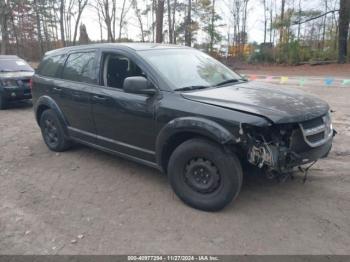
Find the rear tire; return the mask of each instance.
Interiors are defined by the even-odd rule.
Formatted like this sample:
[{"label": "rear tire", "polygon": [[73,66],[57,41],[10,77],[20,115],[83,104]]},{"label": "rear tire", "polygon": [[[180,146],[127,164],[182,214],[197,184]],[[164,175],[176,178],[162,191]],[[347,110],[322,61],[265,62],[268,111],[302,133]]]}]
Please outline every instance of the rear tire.
[{"label": "rear tire", "polygon": [[217,211],[222,209],[238,196],[242,185],[243,176],[241,166],[237,156],[233,153],[226,153],[223,148],[217,144],[211,141],[199,138],[197,138],[186,141],[176,148],[170,158],[168,166],[168,174],[171,186],[178,197],[189,206],[206,211]]},{"label": "rear tire", "polygon": [[7,107],[7,102],[3,96],[4,95],[0,94],[0,110],[6,109]]},{"label": "rear tire", "polygon": [[71,147],[71,141],[66,138],[63,129],[63,127],[60,122],[56,114],[52,109],[48,109],[43,112],[40,119],[40,125],[43,138],[46,144],[50,150],[57,152],[61,152],[65,151]]}]

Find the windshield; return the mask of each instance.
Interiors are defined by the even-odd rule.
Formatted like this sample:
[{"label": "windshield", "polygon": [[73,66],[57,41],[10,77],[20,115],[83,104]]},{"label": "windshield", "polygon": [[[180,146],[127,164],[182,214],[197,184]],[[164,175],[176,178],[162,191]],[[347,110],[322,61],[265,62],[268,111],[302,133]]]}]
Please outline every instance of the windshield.
[{"label": "windshield", "polygon": [[33,69],[23,60],[14,58],[10,59],[10,58],[8,59],[0,59],[0,72],[9,72],[24,71],[28,71],[33,72]]},{"label": "windshield", "polygon": [[198,86],[206,87],[219,85],[227,81],[241,79],[241,77],[218,61],[206,54],[194,49],[167,49],[165,50],[139,51],[139,54],[158,70],[169,81],[173,84],[175,90],[178,89],[182,89],[186,87],[200,87]]}]

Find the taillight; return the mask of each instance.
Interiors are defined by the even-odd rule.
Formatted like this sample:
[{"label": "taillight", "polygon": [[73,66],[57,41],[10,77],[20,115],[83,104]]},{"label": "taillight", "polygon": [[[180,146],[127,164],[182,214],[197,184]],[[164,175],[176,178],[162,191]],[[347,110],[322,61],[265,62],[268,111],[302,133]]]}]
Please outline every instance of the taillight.
[{"label": "taillight", "polygon": [[32,78],[30,78],[29,82],[29,86],[31,90],[33,87],[33,83]]}]

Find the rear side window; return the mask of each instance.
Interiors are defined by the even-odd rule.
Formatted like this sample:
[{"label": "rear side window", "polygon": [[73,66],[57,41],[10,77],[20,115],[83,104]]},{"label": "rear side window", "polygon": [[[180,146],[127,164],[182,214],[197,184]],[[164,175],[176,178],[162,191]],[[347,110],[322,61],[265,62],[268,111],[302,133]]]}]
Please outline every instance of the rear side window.
[{"label": "rear side window", "polygon": [[96,52],[82,52],[80,53],[74,53],[69,55],[62,73],[62,78],[68,80],[89,83],[97,83],[96,70],[96,61],[95,63],[96,56]]},{"label": "rear side window", "polygon": [[38,69],[38,73],[43,76],[54,77],[57,75],[58,71],[62,69],[64,62],[65,55],[59,55],[55,56],[52,56],[44,58]]}]

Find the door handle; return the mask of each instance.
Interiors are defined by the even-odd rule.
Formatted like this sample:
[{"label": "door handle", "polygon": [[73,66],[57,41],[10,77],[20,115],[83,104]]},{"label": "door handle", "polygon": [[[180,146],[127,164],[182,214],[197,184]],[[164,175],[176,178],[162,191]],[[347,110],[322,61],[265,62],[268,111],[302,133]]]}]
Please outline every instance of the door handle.
[{"label": "door handle", "polygon": [[62,90],[62,89],[58,87],[54,87],[53,90],[57,92],[61,92]]},{"label": "door handle", "polygon": [[107,100],[107,98],[103,96],[98,95],[94,95],[93,98],[95,100],[99,101],[103,101]]}]

